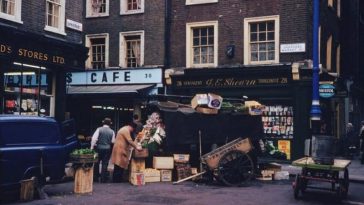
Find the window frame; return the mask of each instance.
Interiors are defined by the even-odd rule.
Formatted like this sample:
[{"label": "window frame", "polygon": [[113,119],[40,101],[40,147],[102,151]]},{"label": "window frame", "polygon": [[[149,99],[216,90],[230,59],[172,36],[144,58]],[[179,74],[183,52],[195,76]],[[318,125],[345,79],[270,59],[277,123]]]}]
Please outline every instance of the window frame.
[{"label": "window frame", "polygon": [[103,13],[93,14],[92,12],[91,5],[92,7],[91,1],[93,0],[86,0],[86,18],[93,18],[104,17],[109,16],[110,1],[108,0],[106,0],[106,6],[105,13]]},{"label": "window frame", "polygon": [[[213,67],[217,67],[218,65],[218,21],[208,21],[204,22],[195,22],[187,23],[186,26],[186,68],[192,68]],[[208,26],[212,26],[214,30],[214,61],[213,63],[199,64],[194,64],[193,61],[193,50],[192,46],[193,42],[193,29],[195,28],[206,27],[210,27]]]},{"label": "window frame", "polygon": [[119,66],[122,68],[135,68],[133,67],[127,67],[127,63],[125,59],[127,54],[127,50],[126,52],[127,47],[125,37],[128,36],[135,36],[139,35],[140,37],[140,67],[144,66],[145,45],[145,31],[143,30],[137,30],[139,31],[120,32],[119,35],[119,43],[120,41],[119,50]]},{"label": "window frame", "polygon": [[128,10],[127,8],[128,0],[120,0],[120,15],[128,15],[144,13],[145,7],[145,0],[140,0],[141,2],[141,9],[137,10]]},{"label": "window frame", "polygon": [[186,0],[185,5],[194,5],[203,4],[218,3],[218,0]]},{"label": "window frame", "polygon": [[4,19],[18,23],[23,24],[23,21],[21,19],[21,11],[22,5],[21,7],[22,1],[23,0],[15,0],[14,3],[15,3],[14,8],[14,15],[11,15],[6,13],[0,12],[0,18]]},{"label": "window frame", "polygon": [[[244,19],[244,65],[260,65],[265,64],[280,63],[279,59],[280,51],[279,47],[280,45],[280,37],[279,39],[280,33],[280,16],[278,15],[274,15],[272,16],[266,16],[247,18]],[[250,41],[250,24],[253,23],[266,22],[268,21],[274,21],[274,26],[275,26],[274,30],[275,54],[275,60],[257,61],[252,62],[251,60]]]},{"label": "window frame", "polygon": [[89,34],[85,36],[85,46],[89,48],[88,57],[85,63],[85,66],[87,70],[95,70],[92,66],[92,54],[91,43],[91,39],[98,38],[105,38],[105,69],[109,67],[109,34],[107,33],[102,33],[98,34]]},{"label": "window frame", "polygon": [[58,20],[58,27],[55,27],[47,25],[48,13],[48,7],[47,9],[48,3],[49,1],[53,1],[51,0],[46,0],[45,19],[45,26],[44,30],[55,33],[63,35],[66,35],[65,30],[65,0],[60,0],[60,6]]}]

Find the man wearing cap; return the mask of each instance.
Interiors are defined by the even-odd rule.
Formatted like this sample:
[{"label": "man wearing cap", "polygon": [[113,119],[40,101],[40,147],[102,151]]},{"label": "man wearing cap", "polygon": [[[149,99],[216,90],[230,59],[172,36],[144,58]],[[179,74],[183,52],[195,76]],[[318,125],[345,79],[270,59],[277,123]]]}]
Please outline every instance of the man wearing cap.
[{"label": "man wearing cap", "polygon": [[111,153],[111,146],[115,141],[115,132],[109,127],[112,123],[111,119],[109,118],[105,118],[102,122],[103,126],[96,129],[96,130],[92,137],[91,144],[91,149],[95,149],[98,154],[98,161],[95,165],[94,168],[94,179],[97,181],[100,175],[99,170],[99,165],[101,160],[102,165],[101,176],[101,182],[107,182],[108,175],[107,168]]}]

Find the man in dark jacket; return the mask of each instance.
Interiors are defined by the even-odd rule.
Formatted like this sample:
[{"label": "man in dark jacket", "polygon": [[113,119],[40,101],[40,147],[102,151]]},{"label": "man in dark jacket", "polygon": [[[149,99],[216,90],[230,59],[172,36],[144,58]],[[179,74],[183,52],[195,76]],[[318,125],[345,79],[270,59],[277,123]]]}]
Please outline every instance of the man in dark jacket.
[{"label": "man in dark jacket", "polygon": [[102,165],[101,176],[101,182],[106,182],[108,177],[108,172],[107,170],[110,157],[111,153],[111,146],[115,141],[115,132],[109,127],[112,123],[111,119],[109,118],[105,118],[102,122],[103,126],[96,129],[96,130],[92,137],[91,144],[91,149],[95,149],[98,154],[98,161],[99,162],[95,163],[94,170],[94,178],[97,182],[100,175],[99,170],[99,166],[101,160]]}]

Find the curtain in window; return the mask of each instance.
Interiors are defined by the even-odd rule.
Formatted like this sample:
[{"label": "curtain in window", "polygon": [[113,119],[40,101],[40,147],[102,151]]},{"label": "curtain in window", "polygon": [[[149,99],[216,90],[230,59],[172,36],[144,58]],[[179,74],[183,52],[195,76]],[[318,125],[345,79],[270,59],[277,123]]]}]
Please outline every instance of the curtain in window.
[{"label": "curtain in window", "polygon": [[137,0],[137,9],[141,9],[141,0]]},{"label": "curtain in window", "polygon": [[133,43],[132,46],[132,50],[134,55],[136,59],[137,66],[140,66],[140,44],[139,42],[137,43]]},{"label": "curtain in window", "polygon": [[92,13],[95,14],[99,13],[100,11],[101,6],[102,4],[102,0],[92,0]]}]

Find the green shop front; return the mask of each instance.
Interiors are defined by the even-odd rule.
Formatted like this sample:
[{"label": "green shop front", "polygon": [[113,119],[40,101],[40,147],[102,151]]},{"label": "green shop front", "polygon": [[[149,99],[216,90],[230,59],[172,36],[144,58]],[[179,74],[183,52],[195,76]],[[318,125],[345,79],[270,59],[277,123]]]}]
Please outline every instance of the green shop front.
[{"label": "green shop front", "polygon": [[[263,141],[266,148],[270,149],[265,155],[267,159],[282,161],[293,160],[303,156],[305,148],[305,140],[310,137],[310,120],[311,95],[312,91],[310,74],[304,75],[299,73],[295,75],[292,72],[292,65],[274,65],[270,66],[244,67],[235,68],[197,69],[186,69],[178,74],[170,74],[171,81],[167,86],[168,94],[178,96],[193,96],[200,93],[215,93],[225,98],[254,100],[265,105],[261,118],[261,122],[263,126]],[[274,156],[273,152],[269,153],[274,148],[286,154],[283,156]],[[245,134],[241,133],[242,137]]]}]

